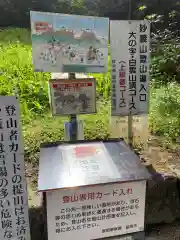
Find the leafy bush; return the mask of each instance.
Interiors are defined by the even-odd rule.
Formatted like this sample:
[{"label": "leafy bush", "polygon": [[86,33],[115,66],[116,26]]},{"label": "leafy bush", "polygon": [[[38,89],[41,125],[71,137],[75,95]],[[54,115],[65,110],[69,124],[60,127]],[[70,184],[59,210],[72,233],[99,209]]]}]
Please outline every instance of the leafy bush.
[{"label": "leafy bush", "polygon": [[0,95],[7,95],[16,92],[20,97],[22,114],[27,116],[31,114],[28,113],[41,113],[48,108],[48,104],[49,100],[48,101],[47,81],[49,78],[49,74],[43,73],[34,73],[32,66],[31,52],[31,48],[28,46],[20,43],[16,43],[18,44],[13,44],[6,46],[1,47],[0,62],[0,69],[1,73],[0,78]]},{"label": "leafy bush", "polygon": [[168,44],[159,47],[157,52],[156,53],[152,58],[151,67],[151,80],[153,85],[157,87],[166,84],[170,82],[176,82],[180,83],[180,49],[178,45],[176,44]]},{"label": "leafy bush", "polygon": [[170,139],[176,141],[178,137],[179,139],[180,133],[180,110],[179,112],[180,106],[180,88],[179,84],[171,83],[166,86],[156,89],[152,88],[151,94],[150,115],[150,127],[153,133],[158,133],[156,134],[162,135]]}]

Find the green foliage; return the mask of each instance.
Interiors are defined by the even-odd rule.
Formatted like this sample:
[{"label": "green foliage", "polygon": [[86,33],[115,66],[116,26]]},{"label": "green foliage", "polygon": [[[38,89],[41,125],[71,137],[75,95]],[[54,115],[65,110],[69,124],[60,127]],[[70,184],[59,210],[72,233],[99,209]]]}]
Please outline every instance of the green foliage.
[{"label": "green foliage", "polygon": [[151,69],[151,76],[152,82],[154,86],[160,86],[164,84],[166,84],[170,82],[175,82],[180,83],[180,50],[179,45],[171,43],[173,44],[161,45],[158,49],[158,50],[154,56],[152,56]]},{"label": "green foliage", "polygon": [[[30,46],[22,43],[18,40],[19,32],[18,30],[16,36],[16,30],[9,30],[12,35],[10,35],[8,31],[2,32],[0,34],[1,35],[0,39],[3,39],[2,34],[4,35],[4,39],[6,39],[6,35],[11,36],[9,41],[11,41],[13,34],[15,39],[17,39],[16,43],[9,44],[5,44],[0,42],[1,46],[0,48],[1,52],[0,57],[0,69],[1,73],[0,78],[0,94],[2,95],[11,94],[16,92],[20,97],[22,113],[24,115],[29,116],[35,113],[41,114],[43,112],[48,108],[48,104],[49,100],[48,101],[47,81],[50,77],[49,74],[43,73],[35,73],[33,70],[32,61],[31,50]],[[26,34],[26,30],[24,33]]]},{"label": "green foliage", "polygon": [[174,141],[175,141],[179,138],[180,134],[180,110],[179,112],[180,106],[180,87],[179,85],[174,83],[169,83],[166,87],[162,87],[158,89],[156,89],[152,88],[151,93],[150,115],[150,127],[153,133],[158,133],[156,134],[162,135]]},{"label": "green foliage", "polygon": [[84,0],[72,0],[71,5],[71,14],[87,15],[88,15],[88,10],[85,5]]}]

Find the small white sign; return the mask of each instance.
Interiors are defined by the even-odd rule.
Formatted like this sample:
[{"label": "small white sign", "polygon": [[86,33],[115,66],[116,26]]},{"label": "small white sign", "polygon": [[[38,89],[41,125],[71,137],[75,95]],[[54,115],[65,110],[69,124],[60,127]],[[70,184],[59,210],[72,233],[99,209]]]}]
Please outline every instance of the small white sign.
[{"label": "small white sign", "polygon": [[112,116],[123,116],[143,114],[148,113],[149,107],[149,82],[150,44],[150,25],[149,21],[145,20],[143,21],[111,21],[110,24],[111,52],[111,56],[112,80]]},{"label": "small white sign", "polygon": [[9,239],[18,240],[30,240],[29,220],[28,213],[28,202],[26,181],[25,177],[24,160],[24,150],[22,142],[22,138],[20,122],[20,104],[18,100],[15,96],[0,96],[0,239],[3,240]]},{"label": "small white sign", "polygon": [[90,79],[62,80],[50,80],[49,83],[50,97],[52,112],[53,115],[60,115],[81,114],[88,114],[95,113],[96,111],[96,90],[95,79],[89,78]]},{"label": "small white sign", "polygon": [[142,181],[138,182],[119,183],[103,185],[99,185],[80,188],[60,190],[47,192],[47,210],[48,232],[48,239],[58,240],[63,239],[69,240],[74,239],[87,240],[96,239],[127,234],[142,231],[144,230],[145,197],[146,185],[146,181]]}]

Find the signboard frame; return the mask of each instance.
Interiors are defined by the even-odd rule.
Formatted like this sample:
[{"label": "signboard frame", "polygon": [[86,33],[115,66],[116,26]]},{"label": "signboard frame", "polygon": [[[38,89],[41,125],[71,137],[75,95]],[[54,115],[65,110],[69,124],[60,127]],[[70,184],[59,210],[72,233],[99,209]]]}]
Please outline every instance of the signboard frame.
[{"label": "signboard frame", "polygon": [[[50,104],[53,117],[54,116],[67,116],[77,114],[77,115],[80,114],[84,115],[85,114],[94,114],[97,112],[96,101],[96,80],[93,78],[87,78],[85,79],[75,79],[71,80],[67,79],[53,79],[49,80],[49,92]],[[90,87],[92,88],[91,93],[91,103],[92,101],[91,111],[87,112],[84,111],[63,113],[57,113],[55,110],[55,98],[53,97],[54,93],[53,88],[53,84],[62,85],[70,84],[71,85],[77,84],[81,84],[81,83],[86,85],[87,84],[89,83],[93,85]]]},{"label": "signboard frame", "polygon": [[46,12],[30,11],[32,39],[33,55],[33,60],[35,71],[50,72],[75,72],[79,73],[86,72],[102,73],[108,71],[108,52],[109,30],[109,18],[101,17],[73,15]]}]

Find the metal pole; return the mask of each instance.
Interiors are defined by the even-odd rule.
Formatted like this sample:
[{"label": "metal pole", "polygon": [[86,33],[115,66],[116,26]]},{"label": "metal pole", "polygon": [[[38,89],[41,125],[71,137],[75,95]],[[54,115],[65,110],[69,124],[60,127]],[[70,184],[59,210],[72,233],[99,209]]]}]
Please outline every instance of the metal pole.
[{"label": "metal pole", "polygon": [[[130,110],[128,117],[128,143],[131,148],[133,144],[133,124],[132,113]],[[129,0],[128,20],[131,20],[132,10],[132,0]]]},{"label": "metal pole", "polygon": [[[73,115],[70,115],[71,130],[70,133],[70,141],[76,141],[77,139],[77,115],[71,114]],[[68,77],[70,80],[75,79],[76,79],[75,73],[70,73],[69,72]]]}]

